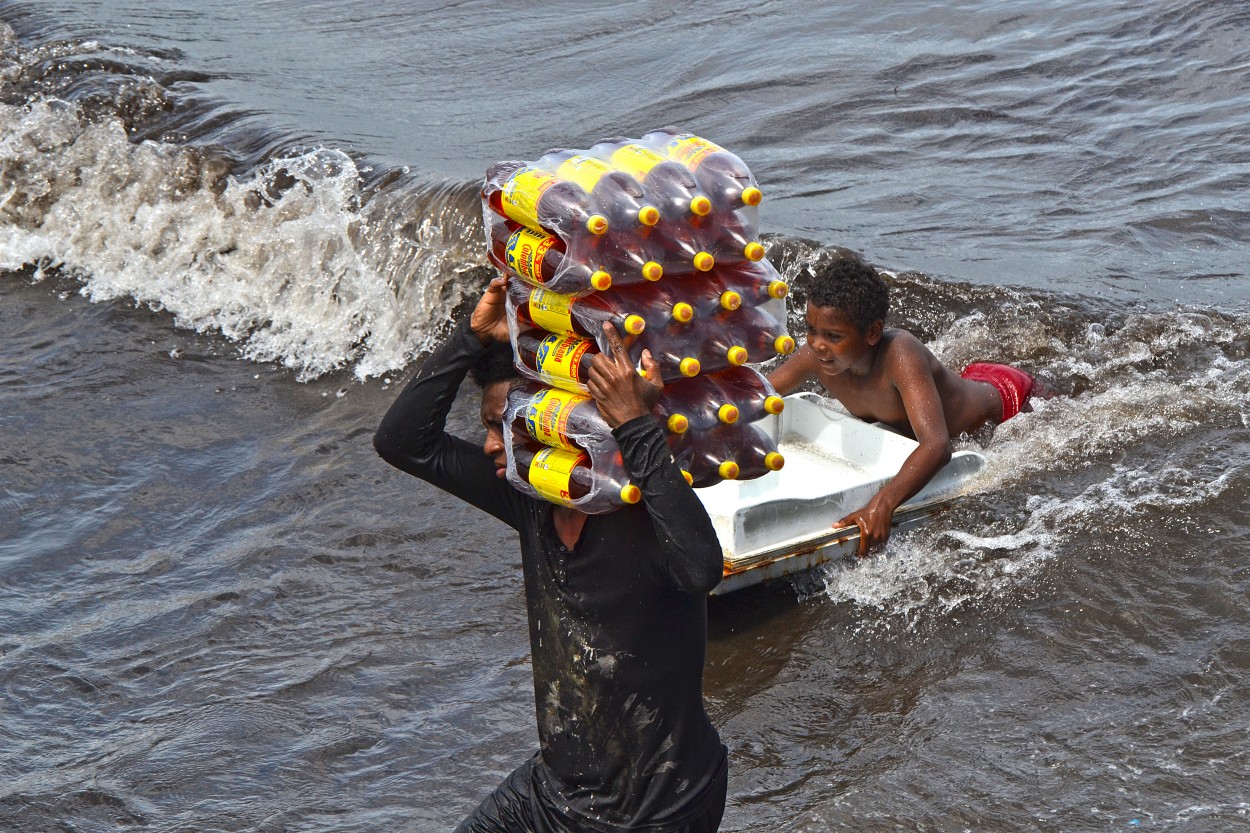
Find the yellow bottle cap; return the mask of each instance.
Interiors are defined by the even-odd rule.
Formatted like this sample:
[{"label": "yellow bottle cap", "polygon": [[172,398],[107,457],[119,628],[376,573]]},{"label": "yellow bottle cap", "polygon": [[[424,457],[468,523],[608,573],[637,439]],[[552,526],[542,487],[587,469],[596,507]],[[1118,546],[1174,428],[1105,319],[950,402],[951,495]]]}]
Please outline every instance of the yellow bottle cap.
[{"label": "yellow bottle cap", "polygon": [[753,186],[745,189],[742,193],[741,198],[744,204],[751,206],[758,206],[762,200],[762,193],[759,188]]},{"label": "yellow bottle cap", "polygon": [[744,249],[744,254],[747,259],[753,262],[757,262],[764,258],[765,252],[764,246],[758,242],[749,242]]},{"label": "yellow bottle cap", "polygon": [[692,199],[690,205],[690,211],[697,216],[706,216],[712,211],[712,203],[706,196],[700,195]]},{"label": "yellow bottle cap", "polygon": [[688,322],[693,319],[694,315],[693,307],[689,303],[683,302],[677,302],[672,309],[672,317],[676,320],[683,323]]},{"label": "yellow bottle cap", "polygon": [[620,497],[623,502],[630,505],[638,503],[641,499],[642,495],[640,488],[633,484],[628,484],[620,490]]},{"label": "yellow bottle cap", "polygon": [[796,343],[792,337],[786,335],[777,337],[774,343],[775,348],[778,354],[784,355],[788,355],[794,352],[796,348]]},{"label": "yellow bottle cap", "polygon": [[693,358],[688,357],[681,360],[679,364],[679,371],[683,376],[690,377],[697,376],[701,370],[701,366],[698,360]]},{"label": "yellow bottle cap", "polygon": [[723,309],[732,311],[738,309],[742,303],[742,298],[740,294],[731,290],[727,290],[721,294],[719,303]]},{"label": "yellow bottle cap", "polygon": [[739,416],[739,411],[736,406],[727,403],[721,406],[717,412],[718,419],[723,423],[728,424],[732,424],[736,422]]},{"label": "yellow bottle cap", "polygon": [[660,221],[660,212],[655,206],[645,205],[639,209],[638,216],[639,222],[647,226],[654,226]]},{"label": "yellow bottle cap", "polygon": [[645,280],[653,282],[660,280],[663,275],[663,268],[661,264],[653,261],[649,261],[641,267],[641,273]]},{"label": "yellow bottle cap", "polygon": [[634,314],[626,315],[623,325],[625,331],[630,334],[636,335],[641,333],[645,330],[646,322],[642,317]]},{"label": "yellow bottle cap", "polygon": [[738,464],[733,461],[723,461],[718,467],[718,473],[722,479],[729,480],[734,480],[739,476],[740,470]]},{"label": "yellow bottle cap", "polygon": [[778,452],[769,452],[764,459],[764,465],[771,471],[779,471],[784,465],[785,461],[783,455]]},{"label": "yellow bottle cap", "polygon": [[670,415],[666,422],[666,426],[670,432],[678,434],[684,433],[688,430],[689,424],[687,417],[679,413],[675,413]]},{"label": "yellow bottle cap", "polygon": [[612,281],[610,274],[602,270],[596,270],[589,279],[590,284],[594,289],[602,291],[611,287]]},{"label": "yellow bottle cap", "polygon": [[714,267],[715,263],[714,257],[709,252],[698,252],[693,259],[693,264],[697,270],[705,272],[709,271]]},{"label": "yellow bottle cap", "polygon": [[768,395],[764,401],[764,409],[767,413],[775,415],[783,412],[785,404],[783,398],[775,395]]},{"label": "yellow bottle cap", "polygon": [[772,280],[768,286],[768,293],[772,298],[779,299],[787,297],[788,293],[788,285],[779,280]]},{"label": "yellow bottle cap", "polygon": [[608,222],[607,218],[596,214],[589,217],[586,224],[587,230],[596,235],[603,235],[608,229]]},{"label": "yellow bottle cap", "polygon": [[745,364],[748,358],[748,351],[742,346],[736,345],[729,348],[726,352],[726,357],[731,365],[738,366]]},{"label": "yellow bottle cap", "polygon": [[683,477],[689,485],[693,485],[693,477],[690,472],[683,469],[681,473]]}]

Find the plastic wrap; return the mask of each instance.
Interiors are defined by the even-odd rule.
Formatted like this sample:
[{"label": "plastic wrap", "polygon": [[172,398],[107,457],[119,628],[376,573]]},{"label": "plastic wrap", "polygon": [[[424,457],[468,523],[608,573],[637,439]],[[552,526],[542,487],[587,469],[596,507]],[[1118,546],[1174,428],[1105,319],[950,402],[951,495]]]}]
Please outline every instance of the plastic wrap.
[{"label": "plastic wrap", "polygon": [[796,346],[786,330],[786,286],[767,259],[758,235],[758,207],[763,195],[740,157],[700,137],[667,127],[637,138],[607,138],[584,150],[552,149],[530,162],[502,161],[489,169],[481,192],[489,257],[510,278],[507,297],[508,324],[518,371],[536,384],[519,388],[508,401],[508,480],[524,492],[589,512],[608,511],[638,499],[610,434],[585,390],[593,355],[609,349],[603,323],[614,326],[636,367],[647,350],[657,360],[666,390],[655,417],[670,430],[670,444],[689,480],[701,486],[726,478],[761,476],[783,464],[769,438],[748,424],[781,403],[762,376],[746,366],[789,353]]},{"label": "plastic wrap", "polygon": [[640,140],[606,139],[586,151],[553,150],[532,161],[502,161],[490,167],[482,189],[483,212],[493,263],[525,280],[564,294],[583,295],[589,292],[713,270],[714,266],[761,261],[765,251],[758,239],[757,208],[760,192],[753,177],[738,157],[697,136],[663,130],[650,132]]},{"label": "plastic wrap", "polygon": [[536,384],[523,384],[510,391],[504,413],[504,440],[509,464],[507,474],[509,482],[523,493],[591,513],[607,512],[638,501],[642,497],[639,488],[631,483],[623,465],[620,451],[592,398],[586,395]]}]

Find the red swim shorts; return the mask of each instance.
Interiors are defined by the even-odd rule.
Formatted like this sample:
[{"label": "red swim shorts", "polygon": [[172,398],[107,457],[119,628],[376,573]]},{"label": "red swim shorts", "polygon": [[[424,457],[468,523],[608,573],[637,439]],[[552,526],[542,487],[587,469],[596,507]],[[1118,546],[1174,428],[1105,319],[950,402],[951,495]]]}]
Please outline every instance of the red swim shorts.
[{"label": "red swim shorts", "polygon": [[1002,421],[1006,421],[1018,414],[1028,401],[1034,391],[1035,379],[1028,374],[1007,365],[987,363],[975,363],[967,366],[961,374],[962,378],[974,381],[988,382],[994,386],[1000,394],[1002,402]]}]

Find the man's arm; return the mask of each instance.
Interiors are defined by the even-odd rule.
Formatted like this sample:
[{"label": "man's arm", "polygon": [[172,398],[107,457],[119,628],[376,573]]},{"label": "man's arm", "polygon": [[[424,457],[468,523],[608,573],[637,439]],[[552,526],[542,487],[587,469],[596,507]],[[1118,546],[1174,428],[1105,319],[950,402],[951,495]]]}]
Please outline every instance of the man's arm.
[{"label": "man's arm", "polygon": [[636,372],[614,328],[606,323],[604,329],[612,351],[593,358],[588,387],[620,448],[625,466],[640,489],[660,546],[660,566],[681,590],[705,595],[719,584],[723,576],[723,555],[706,509],[682,476],[670,453],[663,430],[652,416],[646,400],[660,390],[658,365],[645,350],[642,359],[646,379]]},{"label": "man's arm", "polygon": [[933,377],[928,351],[918,341],[897,342],[887,359],[887,375],[901,396],[908,419],[919,445],[905,460],[899,472],[861,509],[846,516],[838,523],[859,525],[861,532],[859,553],[862,557],[871,549],[885,543],[889,536],[892,516],[901,504],[920,491],[950,459],[950,438],[941,401]]},{"label": "man's arm", "polygon": [[381,457],[393,466],[431,483],[516,528],[522,498],[505,480],[497,477],[494,464],[485,454],[481,446],[446,433],[445,422],[462,382],[468,371],[502,332],[493,325],[494,304],[502,294],[502,283],[492,282],[470,319],[461,321],[447,340],[425,361],[420,370],[399,395],[383,419],[374,437],[374,446]]},{"label": "man's arm", "polygon": [[619,425],[612,432],[621,450],[625,465],[633,480],[640,488],[661,548],[662,567],[680,589],[692,593],[707,594],[719,584],[723,576],[723,553],[705,507],[681,474],[670,453],[663,430],[649,413]]}]

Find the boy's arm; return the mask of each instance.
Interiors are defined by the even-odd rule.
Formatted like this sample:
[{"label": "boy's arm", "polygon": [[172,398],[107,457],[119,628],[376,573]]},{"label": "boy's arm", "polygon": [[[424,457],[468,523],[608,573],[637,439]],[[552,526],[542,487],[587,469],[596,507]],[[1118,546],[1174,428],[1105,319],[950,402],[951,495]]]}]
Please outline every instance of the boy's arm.
[{"label": "boy's arm", "polygon": [[892,516],[900,505],[921,490],[950,459],[950,438],[946,423],[943,406],[934,381],[928,352],[918,343],[896,343],[897,347],[887,358],[887,376],[900,394],[913,432],[919,445],[906,459],[899,471],[863,508],[844,517],[839,524],[857,524],[861,530],[859,554],[863,556],[870,550],[885,543],[889,536]]},{"label": "boy's arm", "polygon": [[793,392],[802,384],[812,378],[815,370],[814,355],[808,345],[804,344],[796,350],[794,354],[767,375],[768,380],[780,396],[785,396]]}]

